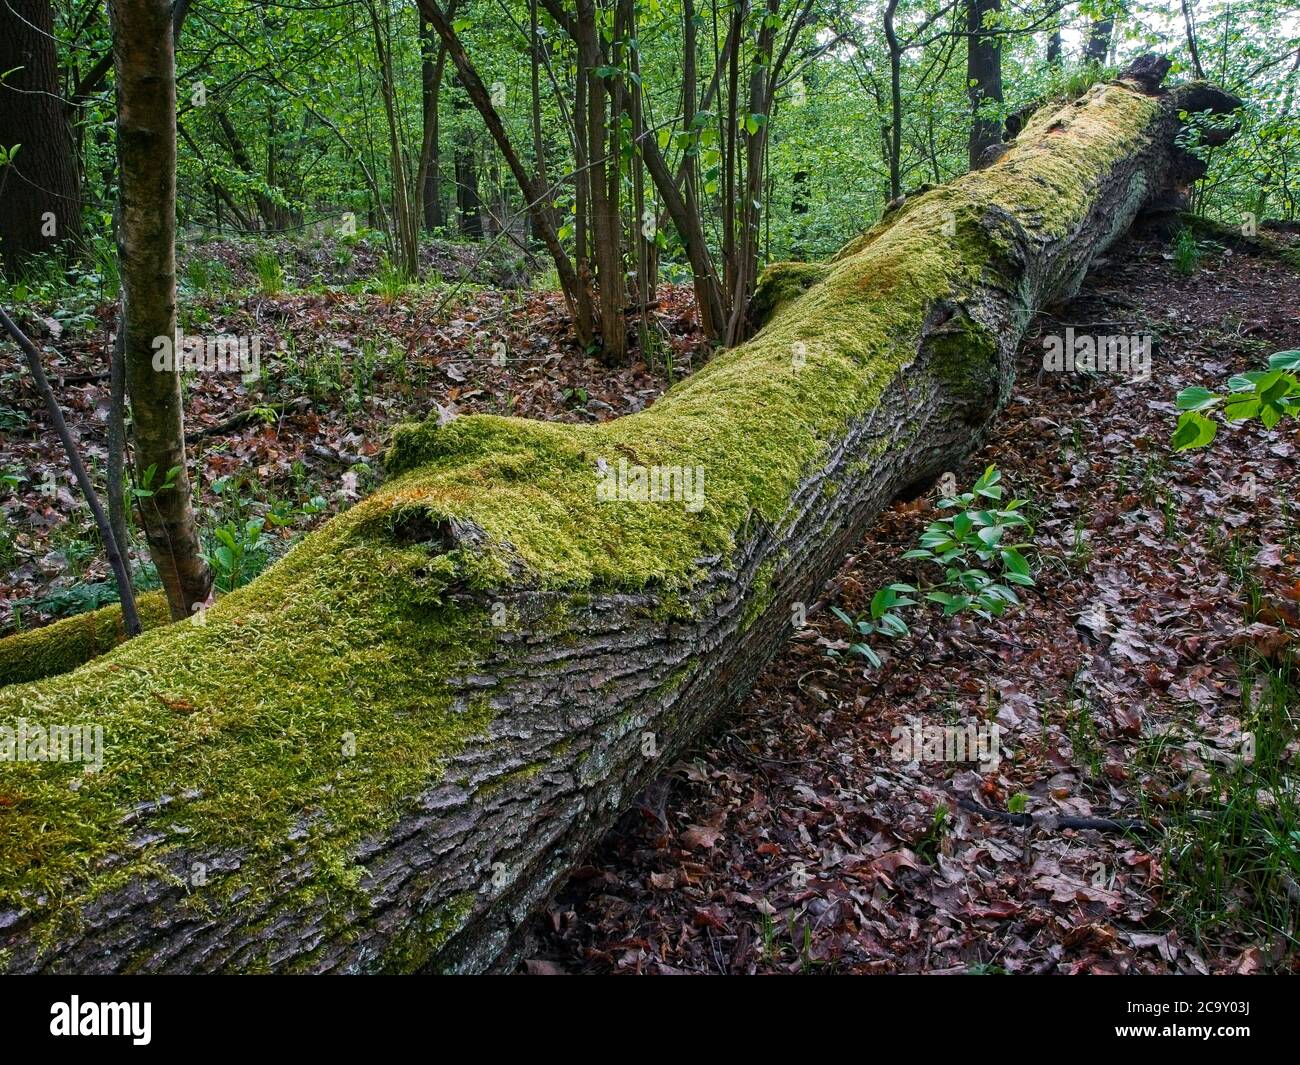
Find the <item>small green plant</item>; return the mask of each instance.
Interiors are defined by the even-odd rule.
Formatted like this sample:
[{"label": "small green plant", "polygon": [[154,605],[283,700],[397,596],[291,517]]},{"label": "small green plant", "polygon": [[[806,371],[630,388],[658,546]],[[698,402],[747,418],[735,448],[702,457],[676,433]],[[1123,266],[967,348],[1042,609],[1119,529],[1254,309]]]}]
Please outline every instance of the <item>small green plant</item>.
[{"label": "small green plant", "polygon": [[[882,664],[879,656],[866,641],[870,636],[899,637],[911,631],[897,611],[920,605],[914,594],[941,606],[945,617],[969,611],[986,620],[1001,616],[1008,607],[1019,605],[1019,598],[1011,585],[1032,586],[1035,582],[1030,564],[1022,552],[1030,545],[1013,541],[1015,535],[1034,531],[1022,511],[1029,501],[1017,498],[1004,504],[1000,470],[991,464],[968,492],[938,501],[938,508],[955,512],[930,524],[920,538],[921,547],[907,551],[902,558],[930,563],[943,569],[942,579],[925,584],[923,588],[895,582],[876,592],[866,614],[853,618],[835,606],[832,611],[856,637],[848,652],[863,658],[874,668]],[[833,648],[828,654],[839,658],[839,652]]]},{"label": "small green plant", "polygon": [[138,501],[153,497],[160,492],[173,488],[180,471],[180,467],[171,467],[161,483],[154,484],[157,473],[157,464],[151,464],[142,473],[137,483],[129,489],[130,495]]},{"label": "small green plant", "polygon": [[259,289],[264,295],[271,296],[278,295],[284,288],[285,280],[283,271],[280,261],[271,252],[259,251],[253,256],[252,265],[258,279]]},{"label": "small green plant", "polygon": [[930,862],[936,861],[942,849],[943,842],[949,831],[949,807],[944,803],[940,802],[935,809],[926,832],[916,844],[914,848],[916,854]]},{"label": "small green plant", "polygon": [[0,431],[9,432],[20,432],[26,429],[29,422],[29,415],[21,409],[0,405]]},{"label": "small green plant", "polygon": [[1218,394],[1202,387],[1186,388],[1178,394],[1176,404],[1181,413],[1172,438],[1173,449],[1180,451],[1207,446],[1217,435],[1217,423],[1205,413],[1222,407],[1222,415],[1227,422],[1243,422],[1257,419],[1270,431],[1286,416],[1300,416],[1300,349],[1276,352],[1269,358],[1269,369],[1232,376],[1227,382],[1228,394]]},{"label": "small green plant", "polygon": [[1170,818],[1160,852],[1167,910],[1197,944],[1244,932],[1267,942],[1281,942],[1292,951],[1297,944],[1297,921],[1300,917],[1300,813],[1293,753],[1300,699],[1293,663],[1274,664],[1243,665],[1242,732],[1239,747],[1226,758],[1209,760],[1205,766],[1207,778],[1190,808]]},{"label": "small green plant", "polygon": [[1176,272],[1185,276],[1189,276],[1195,272],[1199,266],[1201,254],[1200,247],[1192,230],[1185,226],[1177,233],[1173,245],[1173,264]]},{"label": "small green plant", "polygon": [[17,491],[20,485],[29,481],[22,467],[15,465],[10,465],[0,471],[0,489],[7,491]]},{"label": "small green plant", "polygon": [[192,293],[201,293],[209,289],[211,285],[212,278],[209,261],[199,258],[189,260],[186,264],[183,276],[184,286]]},{"label": "small green plant", "polygon": [[204,555],[212,571],[214,583],[221,592],[227,593],[249,582],[262,571],[271,560],[274,542],[265,532],[266,518],[254,517],[242,522],[231,521],[212,529],[212,543]]},{"label": "small green plant", "polygon": [[1084,774],[1090,779],[1097,779],[1102,772],[1104,757],[1104,747],[1090,706],[1086,699],[1079,698],[1072,701],[1067,710],[1065,724],[1075,758],[1082,763]]},{"label": "small green plant", "polygon": [[17,551],[15,545],[15,537],[7,516],[4,511],[0,509],[0,569],[7,571],[13,568],[17,560]]},{"label": "small green plant", "polygon": [[376,281],[376,286],[379,294],[386,302],[393,302],[402,296],[408,286],[408,280],[400,266],[389,255],[384,255],[381,261]]}]

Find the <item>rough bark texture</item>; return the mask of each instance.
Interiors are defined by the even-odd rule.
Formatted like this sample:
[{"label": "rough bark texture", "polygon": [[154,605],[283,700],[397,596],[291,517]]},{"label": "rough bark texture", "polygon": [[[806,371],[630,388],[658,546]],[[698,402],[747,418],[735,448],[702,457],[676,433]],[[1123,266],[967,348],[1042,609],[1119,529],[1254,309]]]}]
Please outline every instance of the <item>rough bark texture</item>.
[{"label": "rough bark texture", "polygon": [[967,90],[972,110],[972,122],[969,140],[969,161],[972,168],[978,167],[985,152],[1001,141],[1002,123],[999,116],[983,110],[990,101],[1000,105],[1003,101],[1001,65],[1001,40],[995,20],[1001,11],[1001,0],[967,0]]},{"label": "rough bark texture", "polygon": [[[789,631],[792,602],[809,603],[873,516],[899,491],[952,467],[1009,393],[1014,347],[1037,307],[1076,288],[1092,260],[1125,230],[1144,203],[1184,183],[1195,164],[1173,148],[1182,96],[1155,98],[1120,83],[1094,88],[1080,103],[1037,115],[999,163],[910,200],[819,271],[773,269],[763,280],[770,320],[750,343],[720,356],[645,412],[602,425],[578,427],[483,417],[412,426],[396,434],[386,488],[324,527],[255,583],[217,603],[203,627],[180,625],[146,635],[67,676],[0,692],[0,721],[103,722],[108,750],[103,770],[89,777],[54,763],[5,766],[8,797],[0,879],[0,967],[13,971],[490,970],[510,965],[528,920],[632,797],[744,692]],[[620,462],[705,468],[703,506],[598,500],[598,470]]]},{"label": "rough bark texture", "polygon": [[0,167],[0,256],[6,269],[14,271],[31,255],[54,250],[61,241],[80,235],[79,183],[74,143],[60,94],[56,49],[49,0],[10,0],[0,11],[0,75],[7,75],[0,83],[0,147],[17,149],[12,164]]},{"label": "rough bark texture", "polygon": [[[166,0],[115,0],[112,7],[118,111],[118,147],[121,203],[119,241],[123,293],[122,328],[127,391],[131,402],[136,473],[154,467],[153,496],[142,497],[140,509],[151,553],[175,618],[188,617],[191,607],[208,599],[212,579],[200,552],[186,464],[179,364],[161,372],[153,367],[157,338],[176,337],[175,224],[176,123],[172,8]],[[171,486],[158,492],[173,468],[178,471]]]}]

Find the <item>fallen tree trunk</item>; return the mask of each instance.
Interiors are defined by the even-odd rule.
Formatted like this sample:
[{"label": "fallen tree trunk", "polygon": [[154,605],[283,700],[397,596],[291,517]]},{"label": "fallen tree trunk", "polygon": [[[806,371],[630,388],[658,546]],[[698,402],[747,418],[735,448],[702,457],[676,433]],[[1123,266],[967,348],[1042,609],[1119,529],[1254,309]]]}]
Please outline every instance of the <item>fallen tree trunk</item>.
[{"label": "fallen tree trunk", "polygon": [[[1187,182],[1199,165],[1173,146],[1181,110],[1229,109],[1235,101],[1204,85],[1152,96],[1138,79],[1095,88],[1076,104],[1037,115],[998,163],[908,201],[824,268],[774,268],[763,282],[769,321],[753,341],[716,359],[645,412],[602,425],[572,426],[482,416],[402,428],[394,438],[390,484],[311,536],[257,582],[224,598],[200,620],[151,632],[68,675],[0,691],[0,720],[10,727],[103,726],[103,768],[31,759],[0,766],[0,967],[12,971],[478,971],[510,965],[528,920],[629,800],[744,691],[788,633],[793,602],[809,603],[874,515],[904,487],[930,481],[956,463],[1009,393],[1013,351],[1036,307],[1077,287],[1091,260],[1125,230],[1143,204]],[[636,501],[639,470],[675,471],[678,501]]]}]

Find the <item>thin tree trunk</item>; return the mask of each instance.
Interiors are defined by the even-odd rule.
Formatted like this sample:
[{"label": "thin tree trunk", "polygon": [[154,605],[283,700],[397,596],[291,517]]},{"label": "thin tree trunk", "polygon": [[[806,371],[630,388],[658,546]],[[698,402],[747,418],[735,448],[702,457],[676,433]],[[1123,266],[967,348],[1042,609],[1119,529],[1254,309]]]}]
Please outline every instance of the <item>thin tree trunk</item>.
[{"label": "thin tree trunk", "polygon": [[969,140],[969,164],[972,169],[977,168],[987,149],[1002,142],[1002,120],[1000,115],[986,113],[988,103],[1002,104],[1003,98],[1001,63],[1001,42],[996,26],[990,23],[990,17],[1001,13],[1001,0],[967,0],[967,90],[972,113]]},{"label": "thin tree trunk", "polygon": [[896,33],[895,22],[898,0],[888,0],[884,15],[884,26],[889,56],[890,73],[891,119],[888,131],[888,162],[891,199],[896,199],[902,194],[901,171],[901,145],[903,118],[903,108],[901,86],[901,64],[902,50]]},{"label": "thin tree trunk", "polygon": [[419,0],[421,11],[434,27],[447,47],[449,56],[471,101],[477,109],[523,194],[530,215],[554,263],[579,342],[585,346],[591,343],[589,323],[576,313],[578,279],[572,262],[563,248],[544,207],[549,191],[540,187],[533,176],[527,171],[509,138],[487,90],[468,57],[449,20],[437,6],[434,0]]},{"label": "thin tree trunk", "polygon": [[1108,18],[1094,21],[1090,23],[1085,45],[1084,63],[1100,66],[1106,63],[1108,53],[1114,28],[1114,18]]},{"label": "thin tree trunk", "polygon": [[208,601],[213,583],[202,554],[193,509],[184,443],[183,413],[179,369],[154,370],[154,357],[161,344],[173,342],[177,334],[174,242],[175,212],[176,112],[171,8],[167,0],[111,0],[118,111],[118,152],[121,205],[119,245],[122,279],[124,365],[132,412],[135,470],[154,469],[154,495],[141,499],[141,516],[149,546],[174,618],[188,617],[193,607]]},{"label": "thin tree trunk", "polygon": [[[431,25],[421,16],[419,21],[421,46],[422,110],[423,134],[420,166],[417,182],[425,228],[431,231],[443,226],[445,222],[441,192],[439,103],[446,61],[446,47],[438,38]],[[457,2],[452,0],[448,6],[448,17],[454,18]]]},{"label": "thin tree trunk", "polygon": [[1194,74],[1197,78],[1204,79],[1205,74],[1200,58],[1193,12],[1194,0],[1180,0],[1186,37]]},{"label": "thin tree trunk", "polygon": [[617,112],[608,107],[611,94],[605,78],[597,71],[606,63],[596,24],[595,0],[577,0],[578,46],[583,55],[583,64],[587,72],[587,147],[590,175],[591,215],[601,340],[604,357],[611,362],[621,362],[626,356],[625,292],[617,184],[619,169],[616,140],[607,147],[607,129],[616,130]]},{"label": "thin tree trunk", "polygon": [[56,435],[62,445],[73,475],[90,509],[118,587],[123,619],[128,637],[138,635],[141,627],[124,551],[89,477],[56,398],[43,369],[38,349],[0,306],[0,325],[23,352],[34,383],[44,402]]},{"label": "thin tree trunk", "polygon": [[381,92],[389,137],[390,177],[392,188],[394,227],[399,255],[398,268],[405,279],[411,280],[419,276],[419,207],[413,203],[409,187],[405,153],[403,149],[390,44],[376,5],[372,0],[367,5],[380,73]]}]

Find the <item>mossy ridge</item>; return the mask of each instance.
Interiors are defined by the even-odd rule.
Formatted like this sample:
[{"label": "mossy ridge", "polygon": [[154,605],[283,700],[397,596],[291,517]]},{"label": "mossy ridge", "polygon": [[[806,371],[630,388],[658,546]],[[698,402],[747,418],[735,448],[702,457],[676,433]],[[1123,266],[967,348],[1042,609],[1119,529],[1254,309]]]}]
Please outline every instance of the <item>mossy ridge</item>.
[{"label": "mossy ridge", "polygon": [[[44,626],[0,638],[0,686],[31,682],[66,673],[110,650],[126,639],[120,604],[114,604],[63,619]],[[164,593],[155,591],[138,596],[137,605],[143,629],[148,630],[171,624],[171,616]]]},{"label": "mossy ridge", "polygon": [[[990,265],[981,216],[990,204],[1029,212],[1028,227],[1049,238],[1080,224],[1088,207],[1088,185],[1137,138],[1156,104],[1113,86],[1096,102],[1101,114],[1073,116],[1085,136],[1053,139],[1053,147],[1016,146],[998,165],[921,196],[864,246],[833,263],[827,275],[750,343],[718,357],[643,413],[595,426],[558,425],[482,416],[405,428],[394,446],[395,481],[312,535],[258,580],[216,604],[204,627],[182,626],[147,634],[71,675],[0,691],[0,721],[23,715],[51,723],[103,723],[110,754],[105,770],[70,790],[76,767],[47,763],[7,766],[2,784],[9,808],[0,820],[0,903],[74,905],[136,872],[150,871],[180,837],[191,854],[239,846],[251,857],[231,880],[257,891],[259,866],[282,855],[295,828],[309,822],[306,849],[324,889],[357,886],[351,850],[363,835],[381,830],[471,736],[487,730],[491,711],[453,706],[446,682],[481,662],[494,641],[486,609],[466,612],[444,602],[457,585],[484,587],[492,581],[581,592],[608,588],[681,590],[700,576],[699,558],[728,557],[753,516],[776,523],[796,486],[853,418],[865,416],[916,354],[927,311],[937,300],[961,301]],[[678,504],[616,505],[596,501],[596,461],[705,467],[705,504],[698,514]],[[399,546],[383,535],[396,513],[409,511],[473,525],[484,533],[483,548],[433,563],[427,548]],[[178,832],[133,852],[121,814],[166,794],[174,801],[149,822]],[[345,731],[357,736],[356,759],[338,754]],[[109,873],[97,865],[109,853],[131,856]],[[791,358],[795,341],[803,341],[802,369]]]},{"label": "mossy ridge", "polygon": [[765,325],[778,313],[814,285],[824,279],[829,270],[829,264],[789,261],[770,264],[763,272],[759,280],[748,310],[752,322],[759,328]]},{"label": "mossy ridge", "polygon": [[462,893],[443,905],[435,907],[393,937],[378,968],[382,973],[399,975],[419,973],[425,970],[444,944],[461,926],[473,907],[475,899],[473,893]]},{"label": "mossy ridge", "polygon": [[[0,693],[0,721],[102,725],[107,752],[103,769],[86,775],[76,763],[6,763],[0,785],[7,808],[0,824],[0,905],[39,909],[44,897],[48,916],[59,916],[134,875],[158,876],[168,853],[182,847],[198,861],[207,853],[239,848],[246,858],[237,873],[211,875],[195,901],[240,898],[240,905],[265,904],[260,870],[275,865],[297,833],[312,864],[312,880],[291,903],[328,890],[353,905],[360,874],[351,857],[358,842],[398,816],[404,800],[419,792],[471,736],[486,731],[493,714],[487,703],[455,704],[445,682],[483,659],[493,634],[487,609],[410,604],[408,589],[422,581],[428,552],[376,543],[354,534],[355,520],[346,514],[310,537],[258,581],[226,597],[207,612],[206,624],[178,626],[145,634],[81,669],[38,685],[13,686]],[[166,806],[147,818],[147,829],[164,837],[133,851],[124,814],[165,797]],[[126,859],[108,869],[99,864],[109,853]]]}]

